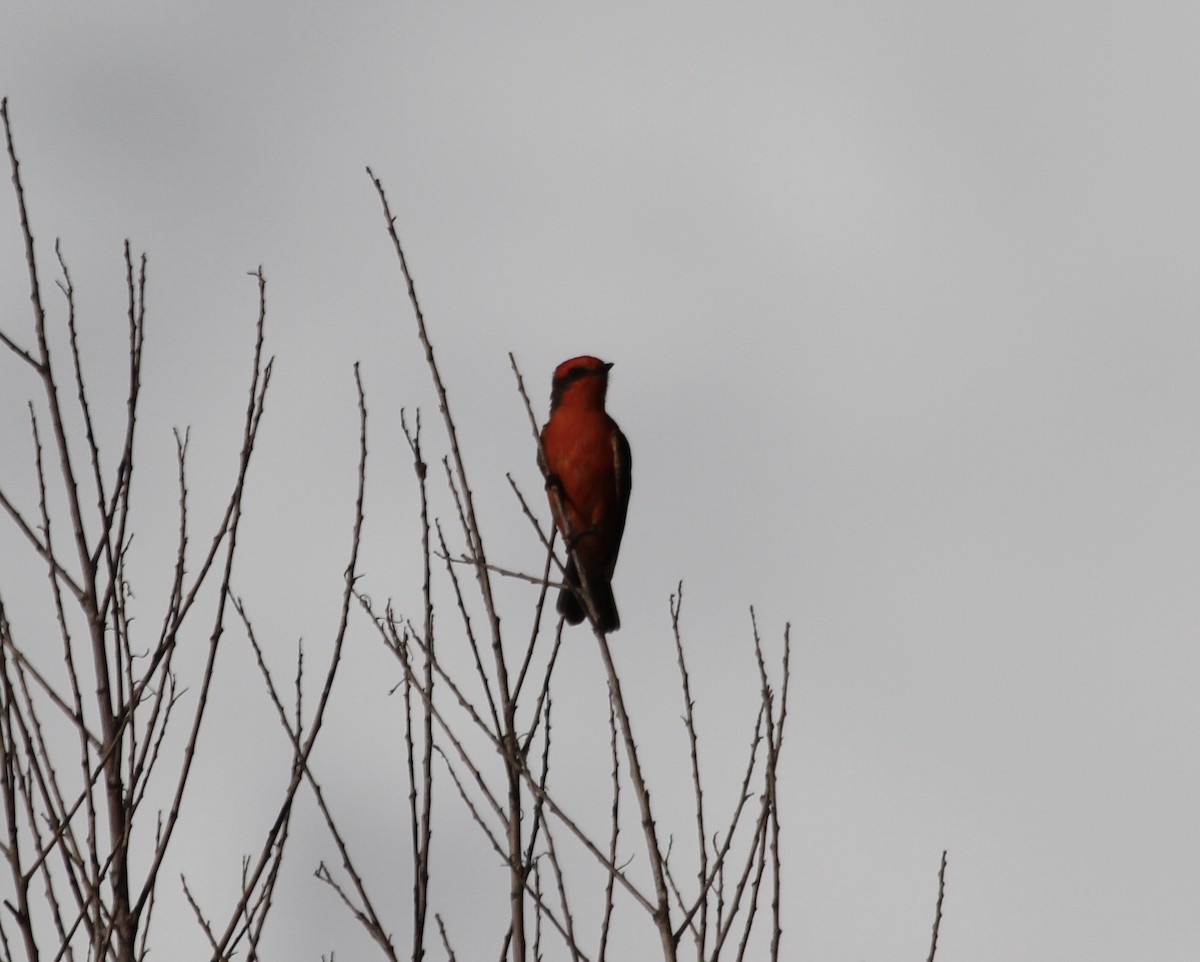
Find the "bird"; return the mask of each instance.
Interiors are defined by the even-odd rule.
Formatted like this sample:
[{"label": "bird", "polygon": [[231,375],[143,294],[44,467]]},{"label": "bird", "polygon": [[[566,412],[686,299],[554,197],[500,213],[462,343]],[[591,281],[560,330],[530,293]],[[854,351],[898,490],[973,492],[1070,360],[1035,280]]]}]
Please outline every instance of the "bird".
[{"label": "bird", "polygon": [[558,595],[557,610],[571,626],[582,622],[586,614],[582,599],[584,584],[594,609],[595,627],[606,634],[620,628],[620,620],[611,585],[625,525],[631,490],[631,455],[628,440],[604,408],[611,364],[586,354],[563,362],[554,370],[549,417],[540,435],[540,458],[552,514],[568,548],[570,557],[565,569],[565,586]]}]

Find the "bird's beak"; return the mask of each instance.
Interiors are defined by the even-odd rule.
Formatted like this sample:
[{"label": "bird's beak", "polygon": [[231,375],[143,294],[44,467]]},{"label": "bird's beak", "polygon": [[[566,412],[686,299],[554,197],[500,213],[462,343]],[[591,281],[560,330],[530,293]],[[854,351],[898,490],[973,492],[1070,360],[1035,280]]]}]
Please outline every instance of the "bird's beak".
[{"label": "bird's beak", "polygon": [[601,365],[601,370],[607,374],[610,369],[614,366],[613,362],[607,362]]}]

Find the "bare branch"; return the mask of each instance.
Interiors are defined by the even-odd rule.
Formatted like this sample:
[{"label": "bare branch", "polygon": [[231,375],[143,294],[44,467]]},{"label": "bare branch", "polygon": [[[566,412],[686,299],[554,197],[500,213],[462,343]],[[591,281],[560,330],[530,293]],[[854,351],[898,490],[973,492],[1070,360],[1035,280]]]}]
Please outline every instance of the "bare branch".
[{"label": "bare branch", "polygon": [[[698,737],[694,714],[695,703],[692,697],[679,623],[682,605],[683,586],[681,581],[670,601],[670,611],[685,710],[684,722],[688,737],[695,804],[699,864],[697,876],[701,892],[705,891],[708,874],[707,832],[705,825],[705,813],[698,752]],[[703,896],[696,902],[700,907],[700,915],[696,938],[702,954],[707,941],[708,909],[708,898]]]},{"label": "bare branch", "polygon": [[[611,864],[615,865],[617,861],[617,849],[620,831],[620,767],[617,726],[614,706],[610,691],[609,706],[609,720],[612,796],[610,815],[610,831],[608,859]],[[614,885],[617,873],[609,873],[605,886],[604,905],[597,962],[605,962],[608,941],[611,929],[614,906]]]},{"label": "bare branch", "polygon": [[[269,865],[273,848],[281,845],[297,790],[307,771],[308,761],[321,729],[341,658],[349,621],[350,606],[355,594],[355,583],[357,579],[357,562],[361,543],[364,513],[367,456],[367,409],[359,369],[355,364],[355,379],[358,396],[360,420],[360,453],[358,469],[358,483],[348,564],[344,576],[344,587],[338,626],[323,685],[303,744],[294,741],[294,755],[291,777],[285,789],[278,816],[269,831],[245,886],[247,891],[253,891]],[[228,951],[237,929],[237,911],[246,904],[244,895],[217,944],[221,952]],[[228,582],[229,568],[227,564],[222,594],[229,596]],[[214,953],[214,962],[219,962],[218,953]],[[260,291],[263,282],[260,270]],[[257,417],[252,423],[257,425]]]},{"label": "bare branch", "polygon": [[368,168],[367,172],[377,190],[417,324],[417,331],[437,394],[454,464],[454,474],[461,497],[462,515],[471,555],[476,561],[476,578],[489,624],[503,727],[502,740],[508,786],[507,813],[512,949],[512,962],[524,962],[526,957],[524,903],[526,868],[522,863],[522,818],[521,766],[516,733],[516,705],[501,641],[500,621],[494,598],[482,535],[447,393],[434,353],[412,276],[381,181]]},{"label": "bare branch", "polygon": [[[252,368],[238,469],[223,519],[189,596],[180,606],[178,620],[185,616],[209,570],[222,543],[226,548],[213,627],[210,634],[207,656],[187,741],[177,774],[173,799],[142,888],[133,904],[136,914],[140,912],[152,893],[156,879],[178,821],[208,703],[220,641],[223,634],[226,606],[228,602],[245,486],[270,381],[271,362],[263,363],[266,315],[266,280],[261,268],[252,274],[258,282],[259,308]],[[173,647],[174,632],[171,645],[159,645],[133,696],[135,702],[150,682],[152,674]]]},{"label": "bare branch", "polygon": [[934,962],[937,950],[945,889],[945,875],[947,864],[947,851],[944,850],[941,857],[941,862],[938,875],[938,890],[935,913],[935,917],[932,928],[932,935],[930,951],[926,962]]},{"label": "bare branch", "polygon": [[[0,99],[0,116],[4,127],[12,181],[17,199],[21,229],[25,245],[26,262],[30,276],[30,296],[35,316],[35,327],[44,324],[44,312],[41,301],[33,237],[27,213],[24,190],[20,175],[20,165],[16,153],[8,110],[7,97]],[[40,376],[46,375],[43,366],[44,358],[40,361],[0,331],[0,341],[14,353],[35,369]]]},{"label": "bare branch", "polygon": [[439,931],[449,962],[457,962],[456,956],[450,945],[443,920],[440,915],[435,916],[438,925]]},{"label": "bare branch", "polygon": [[[424,668],[422,708],[421,803],[419,812],[414,753],[410,673],[405,674],[406,742],[410,795],[410,808],[414,873],[413,906],[413,961],[418,962],[424,956],[425,935],[428,906],[429,873],[432,832],[433,789],[432,755],[434,750],[432,705],[434,680],[432,661],[426,657]],[[421,425],[420,412],[416,413],[414,426],[411,431],[401,410],[401,424],[413,457],[414,469],[418,482],[420,503],[422,566],[422,593],[424,605],[424,645],[431,654],[435,651],[432,573],[427,487],[427,468],[422,455],[420,436]]]}]

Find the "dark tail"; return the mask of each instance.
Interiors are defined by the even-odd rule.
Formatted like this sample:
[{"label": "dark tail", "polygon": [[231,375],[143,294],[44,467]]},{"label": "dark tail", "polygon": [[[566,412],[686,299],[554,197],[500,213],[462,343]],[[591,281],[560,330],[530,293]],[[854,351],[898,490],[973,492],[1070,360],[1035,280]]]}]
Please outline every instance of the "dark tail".
[{"label": "dark tail", "polygon": [[[606,633],[617,631],[620,626],[620,619],[610,583],[602,577],[588,580],[597,616],[597,628]],[[574,587],[561,590],[558,597],[557,610],[570,625],[577,625],[585,620],[585,613],[579,594],[579,579],[573,560],[566,568],[566,583]]]}]

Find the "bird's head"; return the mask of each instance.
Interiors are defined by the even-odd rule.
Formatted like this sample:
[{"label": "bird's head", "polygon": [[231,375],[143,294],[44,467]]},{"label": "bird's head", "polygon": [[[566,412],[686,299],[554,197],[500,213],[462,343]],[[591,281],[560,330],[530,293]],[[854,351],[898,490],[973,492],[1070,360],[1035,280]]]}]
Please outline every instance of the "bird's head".
[{"label": "bird's head", "polygon": [[604,362],[593,356],[580,356],[563,362],[555,370],[552,384],[551,403],[552,411],[561,404],[603,408],[609,371],[614,365],[610,362]]}]

